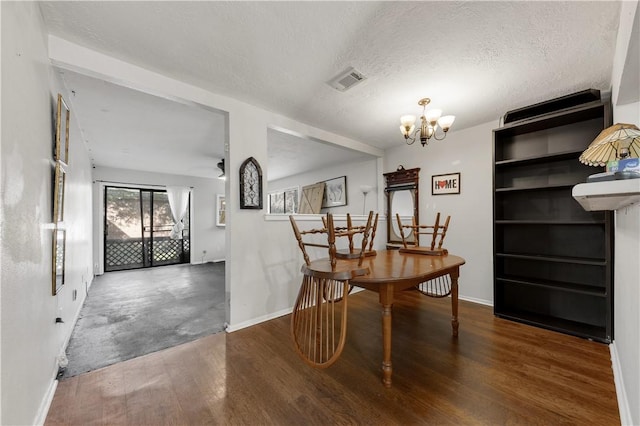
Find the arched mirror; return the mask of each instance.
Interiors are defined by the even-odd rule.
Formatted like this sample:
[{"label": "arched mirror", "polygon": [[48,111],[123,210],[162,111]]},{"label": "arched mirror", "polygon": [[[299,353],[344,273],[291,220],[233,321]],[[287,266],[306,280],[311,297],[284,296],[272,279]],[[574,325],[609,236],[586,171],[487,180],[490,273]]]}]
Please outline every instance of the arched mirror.
[{"label": "arched mirror", "polygon": [[[419,168],[405,170],[403,166],[399,166],[397,171],[383,174],[385,181],[385,191],[387,202],[387,242],[388,248],[396,248],[403,243],[395,214],[399,214],[403,223],[410,224],[414,216],[419,222],[419,213],[418,209],[419,203]],[[405,238],[412,241],[414,236],[405,232]]]}]

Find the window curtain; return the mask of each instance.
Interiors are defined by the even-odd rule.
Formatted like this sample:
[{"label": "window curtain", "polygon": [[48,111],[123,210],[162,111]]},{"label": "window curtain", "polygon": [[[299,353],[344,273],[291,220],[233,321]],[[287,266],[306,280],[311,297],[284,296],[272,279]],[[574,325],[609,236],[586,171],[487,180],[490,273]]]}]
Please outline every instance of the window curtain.
[{"label": "window curtain", "polygon": [[187,209],[189,199],[190,187],[168,186],[166,188],[169,203],[174,223],[173,227],[170,234],[170,239],[182,239],[182,231],[184,228],[183,219]]}]

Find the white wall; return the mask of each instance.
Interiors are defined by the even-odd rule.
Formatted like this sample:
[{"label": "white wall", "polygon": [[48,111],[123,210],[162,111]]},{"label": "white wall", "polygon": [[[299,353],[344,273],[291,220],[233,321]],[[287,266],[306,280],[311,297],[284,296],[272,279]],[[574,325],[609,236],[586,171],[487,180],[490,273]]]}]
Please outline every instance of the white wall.
[{"label": "white wall", "polygon": [[[33,2],[1,2],[2,58],[2,143],[1,147],[2,197],[0,214],[2,227],[0,266],[1,276],[1,424],[33,424],[42,423],[55,388],[58,356],[67,342],[85,295],[85,288],[91,281],[92,236],[91,202],[91,170],[88,156],[72,110],[71,119],[69,166],[67,174],[64,212],[66,230],[66,283],[57,296],[52,296],[51,283],[52,236],[52,155],[55,102],[63,86],[48,61],[46,35],[38,4]],[[72,290],[78,290],[78,299],[72,300]],[[60,315],[65,323],[56,325],[55,320]]]},{"label": "white wall", "polygon": [[[262,224],[261,239],[271,248],[260,250],[258,254],[258,268],[263,272],[262,285],[264,289],[264,305],[258,304],[252,308],[253,315],[245,320],[230,324],[229,332],[272,318],[290,313],[300,286],[301,278],[300,268],[303,262],[302,254],[294,237],[288,215],[266,215]],[[347,176],[347,206],[323,209],[322,213],[331,212],[334,216],[336,226],[346,226],[346,213],[351,213],[354,224],[365,224],[366,217],[362,215],[364,198],[358,186],[367,184],[377,188],[380,162],[377,158],[363,161],[345,164],[297,175],[268,183],[268,191],[306,185],[345,175]],[[386,241],[386,227],[384,213],[378,206],[378,188],[367,195],[366,211],[373,210],[380,213],[376,236],[374,240],[374,247],[379,250],[384,248]],[[300,230],[322,227],[322,214],[312,215],[295,215]],[[313,258],[328,256],[322,249],[308,251]],[[346,239],[340,239],[335,243],[339,249],[348,247]]]},{"label": "white wall", "polygon": [[[640,349],[640,296],[640,243],[640,203],[615,211],[614,310],[614,341],[611,345],[615,378],[622,424],[629,425],[640,425]],[[614,122],[619,122],[640,124],[640,102],[614,107]]]},{"label": "white wall", "polygon": [[614,342],[612,346],[612,352],[620,412],[623,424],[640,424],[640,309],[640,288],[639,284],[640,270],[640,237],[640,204],[635,205],[616,211],[615,217],[616,229],[615,237],[614,292]]},{"label": "white wall", "polygon": [[[264,303],[253,304],[251,308],[252,315],[243,320],[231,324],[228,331],[234,331],[273,318],[290,313],[299,289],[302,278],[300,269],[304,261],[300,250],[295,239],[288,215],[265,215],[265,219],[262,225],[262,238],[269,242],[270,249],[259,250],[256,266],[262,273],[260,296],[264,298]],[[322,214],[306,214],[304,215],[295,215],[298,227],[302,230],[322,227]],[[386,224],[382,216],[378,224],[378,233],[374,240],[374,249],[379,250],[384,249],[386,242]],[[326,249],[317,249],[311,248],[307,250],[311,258],[327,257]],[[346,214],[335,214],[334,219],[336,226],[346,226]],[[367,221],[365,216],[358,214],[352,216],[352,220],[355,225],[363,224]],[[343,249],[347,247],[348,243],[346,238],[336,240],[337,249]],[[318,242],[322,242],[322,237],[318,237]]]},{"label": "white wall", "polygon": [[[640,256],[640,205],[636,204],[615,212],[614,310],[614,342],[612,346],[612,352],[614,359],[614,371],[616,371],[616,385],[623,424],[640,424],[640,309],[640,264],[638,260]],[[640,101],[632,104],[621,106],[614,106],[614,121],[628,123],[640,124]]]},{"label": "white wall", "polygon": [[[104,203],[104,186],[151,185],[167,186],[171,185],[192,187],[191,200],[191,263],[196,264],[211,261],[220,261],[225,260],[225,228],[216,226],[215,219],[216,194],[224,195],[225,181],[218,179],[212,179],[120,169],[101,167],[96,167],[93,172],[94,184],[94,203],[93,214],[95,226],[94,231],[94,266],[98,275],[104,272],[104,241],[102,237],[104,229],[103,215]],[[107,182],[125,182],[125,185],[116,185]],[[153,189],[164,189],[160,187],[149,187]]]},{"label": "white wall", "polygon": [[[363,214],[363,206],[367,214],[371,209],[384,215],[383,206],[378,206],[377,195],[379,191],[377,187],[379,171],[377,169],[377,159],[365,160],[328,167],[321,170],[315,170],[281,179],[269,182],[267,186],[267,192],[298,186],[300,197],[302,193],[302,187],[308,185],[346,175],[347,189],[347,205],[326,209],[322,209],[321,213],[328,212],[334,214],[346,213],[355,214]],[[365,207],[363,194],[360,189],[361,184],[373,186],[374,190],[367,194]]]},{"label": "white wall", "polygon": [[[640,267],[638,261],[640,257],[640,206],[637,204],[615,212],[614,286],[614,341],[611,346],[612,361],[622,425],[640,425],[640,309]],[[638,1],[625,1],[622,5],[612,73],[612,95],[614,123],[631,123],[640,126],[640,99],[636,98],[639,92],[640,78],[637,72],[640,52],[630,46],[639,44],[637,38],[640,33],[640,7]],[[636,94],[635,99],[629,94]]]},{"label": "white wall", "polygon": [[[443,246],[451,253],[463,257],[467,263],[461,268],[460,289],[460,297],[486,304],[493,304],[493,281],[492,180],[492,129],[499,127],[497,121],[457,131],[454,127],[443,141],[432,141],[424,148],[418,142],[409,146],[404,144],[400,135],[398,139],[399,146],[386,151],[384,161],[384,172],[395,171],[400,164],[406,169],[420,167],[419,210],[421,224],[432,224],[438,211],[443,216],[451,215],[451,220],[445,241]],[[459,195],[431,195],[431,175],[457,173],[461,174]]]}]

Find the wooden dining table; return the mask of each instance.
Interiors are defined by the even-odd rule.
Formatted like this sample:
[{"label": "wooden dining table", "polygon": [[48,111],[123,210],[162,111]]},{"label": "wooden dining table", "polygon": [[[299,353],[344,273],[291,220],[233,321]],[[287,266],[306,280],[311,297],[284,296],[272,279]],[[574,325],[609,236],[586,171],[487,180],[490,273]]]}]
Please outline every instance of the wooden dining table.
[{"label": "wooden dining table", "polygon": [[[451,279],[452,334],[456,338],[458,334],[458,288],[459,268],[466,262],[463,258],[450,254],[438,256],[409,253],[402,253],[398,250],[379,250],[375,256],[365,258],[362,266],[370,268],[368,274],[352,278],[349,284],[379,293],[379,301],[382,306],[382,326],[383,344],[382,381],[385,387],[391,387],[392,381],[392,309],[396,292],[412,288],[419,284],[444,275],[449,275]],[[350,261],[357,263],[357,259]]]}]

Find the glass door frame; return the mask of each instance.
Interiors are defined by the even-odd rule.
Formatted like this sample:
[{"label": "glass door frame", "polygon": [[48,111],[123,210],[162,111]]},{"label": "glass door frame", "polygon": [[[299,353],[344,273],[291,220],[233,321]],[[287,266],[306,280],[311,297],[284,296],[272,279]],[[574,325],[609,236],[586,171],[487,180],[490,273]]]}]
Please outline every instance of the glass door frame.
[{"label": "glass door frame", "polygon": [[[102,213],[103,217],[102,224],[103,243],[102,258],[102,272],[108,272],[122,270],[142,269],[146,268],[176,264],[190,263],[191,231],[191,211],[192,207],[191,202],[191,194],[189,194],[189,200],[187,204],[187,211],[185,215],[188,219],[189,223],[187,236],[183,236],[179,258],[179,262],[167,264],[168,263],[154,264],[154,254],[153,249],[154,241],[153,237],[154,231],[153,219],[154,209],[154,204],[153,195],[156,193],[167,193],[166,189],[151,188],[144,186],[133,186],[104,183],[101,191],[103,199],[102,208]],[[142,266],[133,268],[109,269],[107,263],[107,241],[108,231],[107,208],[108,199],[107,193],[110,188],[137,191],[139,195],[138,200],[140,211],[141,244],[142,258]],[[149,215],[151,219],[151,224],[145,227],[144,216],[143,191],[150,193],[149,202]],[[189,249],[189,255],[187,258],[184,248],[185,246],[184,241],[186,238]],[[145,228],[149,228],[149,236],[145,238]]]}]

